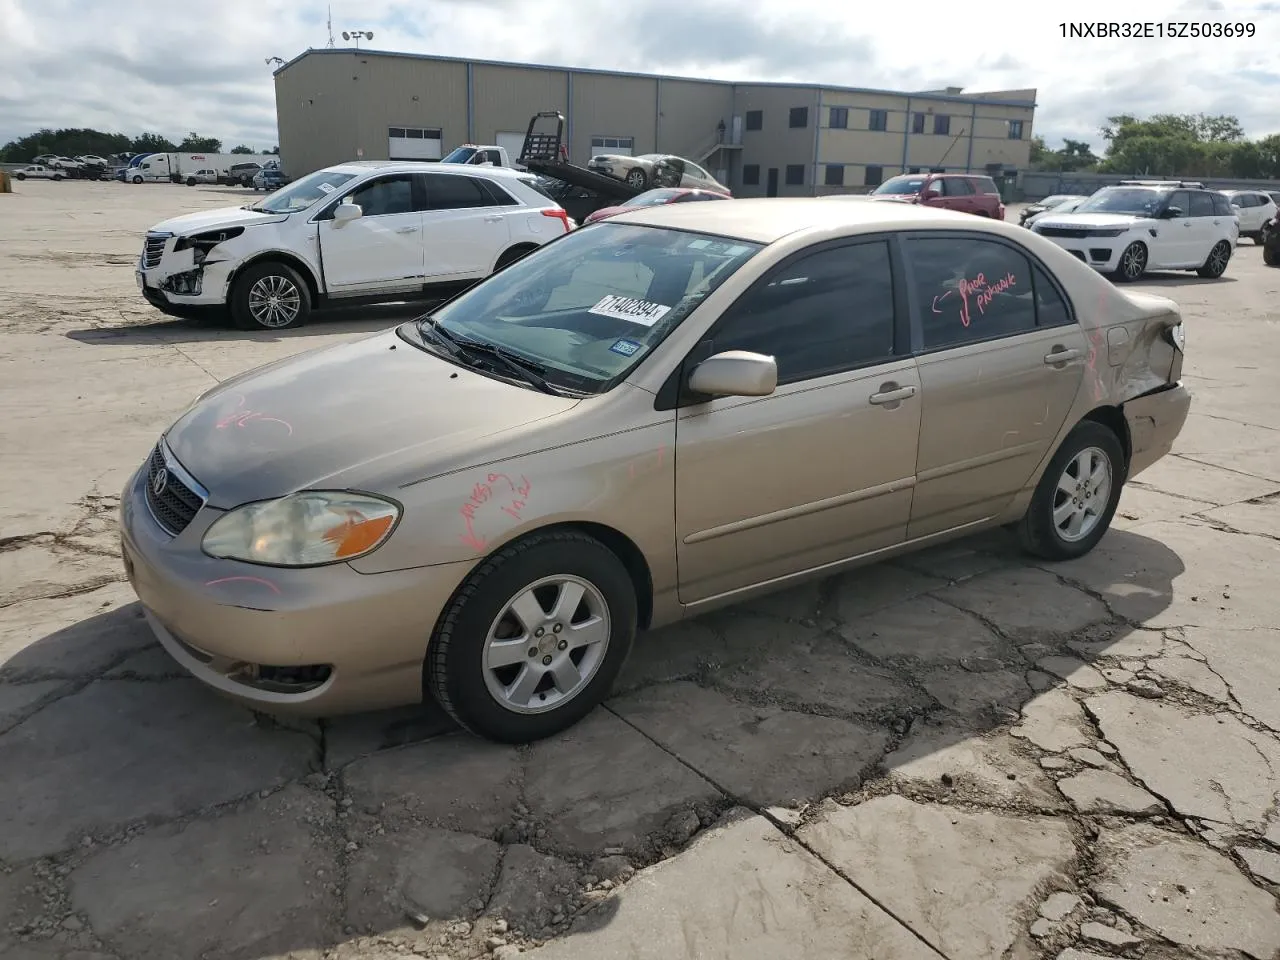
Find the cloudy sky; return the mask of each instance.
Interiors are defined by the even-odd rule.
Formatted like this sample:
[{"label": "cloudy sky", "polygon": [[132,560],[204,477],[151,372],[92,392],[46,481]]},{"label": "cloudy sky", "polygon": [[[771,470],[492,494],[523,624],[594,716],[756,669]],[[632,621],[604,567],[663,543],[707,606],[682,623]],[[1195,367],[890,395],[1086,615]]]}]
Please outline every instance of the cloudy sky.
[{"label": "cloudy sky", "polygon": [[[1102,146],[1097,127],[1113,113],[1201,112],[1235,114],[1251,137],[1280,132],[1280,2],[1091,2],[1071,3],[1063,13],[1030,13],[1021,3],[971,5],[920,0],[901,6],[797,0],[754,6],[724,0],[333,0],[334,32],[372,29],[376,49],[746,80],[773,80],[911,90],[956,85],[971,90],[1035,87],[1039,90],[1036,129],[1055,147],[1065,136]],[[218,0],[212,3],[121,3],[104,0],[0,0],[0,144],[43,127],[83,126],[132,134],[153,130],[176,140],[190,130],[263,149],[276,143],[273,84],[266,57],[292,58],[309,47],[326,46],[326,0]],[[1104,21],[1123,7],[1130,21],[1216,21],[1255,25],[1253,38],[1096,40],[1062,38],[1061,19]]]}]

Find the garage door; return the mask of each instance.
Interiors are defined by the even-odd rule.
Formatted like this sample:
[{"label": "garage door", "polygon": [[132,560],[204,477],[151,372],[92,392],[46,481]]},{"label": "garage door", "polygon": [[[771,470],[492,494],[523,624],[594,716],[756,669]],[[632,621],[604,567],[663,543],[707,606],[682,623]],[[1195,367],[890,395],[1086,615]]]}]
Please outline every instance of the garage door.
[{"label": "garage door", "polygon": [[433,128],[390,127],[388,131],[388,157],[392,160],[440,160],[442,156],[442,136],[440,128]]},{"label": "garage door", "polygon": [[519,166],[518,161],[523,145],[525,137],[525,132],[497,132],[494,144],[505,150],[513,165]]}]

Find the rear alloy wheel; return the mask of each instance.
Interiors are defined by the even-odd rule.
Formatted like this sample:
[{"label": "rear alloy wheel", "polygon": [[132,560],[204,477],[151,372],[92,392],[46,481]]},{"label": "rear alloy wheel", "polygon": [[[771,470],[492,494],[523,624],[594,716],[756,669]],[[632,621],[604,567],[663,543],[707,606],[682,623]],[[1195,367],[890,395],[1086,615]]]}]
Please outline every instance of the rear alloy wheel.
[{"label": "rear alloy wheel", "polygon": [[280,330],[300,326],[308,318],[311,308],[309,291],[305,282],[292,267],[278,262],[267,262],[250,266],[235,283],[229,303],[233,320],[238,328],[249,330]]},{"label": "rear alloy wheel", "polygon": [[1070,432],[1042,475],[1019,529],[1020,539],[1029,552],[1049,560],[1068,560],[1082,556],[1092,550],[1108,529],[1119,501],[1127,470],[1121,445],[1113,431],[1099,423],[1085,419]]},{"label": "rear alloy wheel", "polygon": [[1197,269],[1197,273],[1201,278],[1216,279],[1222,276],[1225,271],[1231,256],[1231,246],[1226,240],[1221,240],[1212,248],[1204,265]]},{"label": "rear alloy wheel", "polygon": [[558,733],[582,719],[605,698],[624,662],[636,633],[637,605],[634,586],[623,563],[599,541],[575,530],[537,534],[506,547],[488,559],[466,580],[443,613],[429,647],[424,670],[425,686],[454,720],[477,735],[505,743],[527,743]]},{"label": "rear alloy wheel", "polygon": [[1146,271],[1148,260],[1148,252],[1146,247],[1143,243],[1136,241],[1125,248],[1120,257],[1119,263],[1115,271],[1116,278],[1125,282],[1132,282],[1141,278]]},{"label": "rear alloy wheel", "polygon": [[628,185],[638,190],[645,190],[648,180],[647,175],[643,169],[637,167],[632,169],[627,173],[625,181]]}]

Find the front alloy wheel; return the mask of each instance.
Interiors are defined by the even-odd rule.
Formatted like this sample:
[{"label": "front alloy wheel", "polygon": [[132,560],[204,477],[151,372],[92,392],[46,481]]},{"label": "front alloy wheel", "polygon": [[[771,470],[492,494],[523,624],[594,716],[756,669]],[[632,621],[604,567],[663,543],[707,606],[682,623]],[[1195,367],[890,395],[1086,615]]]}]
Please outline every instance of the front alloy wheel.
[{"label": "front alloy wheel", "polygon": [[636,189],[643,190],[647,184],[647,176],[644,170],[638,167],[630,170],[627,174],[625,180],[627,184]]},{"label": "front alloy wheel", "polygon": [[305,322],[310,312],[310,295],[305,283],[295,270],[283,263],[267,262],[249,267],[235,282],[230,300],[231,316],[238,328],[250,330],[282,330],[298,326]]},{"label": "front alloy wheel", "polygon": [[1143,243],[1135,241],[1125,248],[1121,255],[1116,272],[1117,278],[1126,282],[1133,282],[1142,277],[1147,267],[1148,257],[1147,249]]},{"label": "front alloy wheel", "polygon": [[424,685],[450,716],[475,734],[505,743],[526,743],[558,733],[582,719],[604,699],[625,661],[637,628],[636,590],[624,564],[603,543],[575,529],[538,533],[500,549],[477,567],[441,614],[424,663]]}]

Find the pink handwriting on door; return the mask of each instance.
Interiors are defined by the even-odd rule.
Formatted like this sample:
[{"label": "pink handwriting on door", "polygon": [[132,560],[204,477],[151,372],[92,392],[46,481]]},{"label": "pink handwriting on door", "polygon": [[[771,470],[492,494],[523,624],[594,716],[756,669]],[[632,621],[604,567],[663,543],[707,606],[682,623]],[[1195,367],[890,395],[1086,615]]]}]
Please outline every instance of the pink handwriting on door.
[{"label": "pink handwriting on door", "polygon": [[963,278],[959,282],[959,288],[962,301],[961,312],[961,319],[964,326],[969,327],[971,322],[970,297],[975,298],[980,314],[985,313],[985,309],[997,295],[1016,285],[1016,279],[1012,273],[1008,273],[1003,277],[990,283],[982,272],[971,281]]},{"label": "pink handwriting on door", "polygon": [[523,476],[519,476],[519,483],[504,473],[489,473],[484,481],[475,484],[470,495],[460,508],[459,513],[463,519],[465,531],[460,538],[464,544],[475,549],[483,549],[488,543],[487,538],[477,531],[477,520],[488,511],[499,510],[517,521],[522,520],[522,511],[527,505],[532,484]]}]

